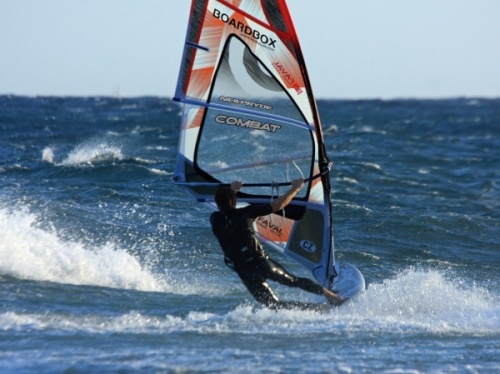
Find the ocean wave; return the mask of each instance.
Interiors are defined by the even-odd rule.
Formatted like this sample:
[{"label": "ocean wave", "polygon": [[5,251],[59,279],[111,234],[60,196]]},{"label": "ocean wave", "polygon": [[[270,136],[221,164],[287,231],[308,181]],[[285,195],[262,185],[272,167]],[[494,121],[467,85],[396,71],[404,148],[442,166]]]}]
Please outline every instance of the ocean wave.
[{"label": "ocean wave", "polygon": [[147,291],[162,291],[167,288],[166,284],[157,278],[147,269],[142,266],[137,259],[111,242],[101,246],[88,247],[78,241],[71,241],[61,238],[55,229],[51,231],[43,230],[37,226],[38,217],[24,208],[14,211],[4,208],[0,208],[0,230],[2,234],[0,238],[0,274],[24,279],[83,285],[91,285],[116,288],[133,289]]},{"label": "ocean wave", "polygon": [[89,141],[78,146],[72,150],[64,160],[59,164],[64,166],[71,165],[87,164],[113,160],[122,160],[124,157],[121,149],[119,146],[113,145],[103,141]]},{"label": "ocean wave", "polygon": [[55,152],[55,148],[49,146],[44,148],[42,152],[42,160],[51,164],[59,166],[90,165],[96,163],[111,161],[119,161],[125,159],[121,147],[117,145],[110,144],[104,141],[90,141],[81,144],[73,148],[62,160],[58,161]]},{"label": "ocean wave", "polygon": [[370,321],[374,330],[380,329],[398,332],[421,330],[434,333],[477,334],[500,334],[500,310],[498,302],[498,296],[483,288],[452,275],[448,275],[442,271],[430,270],[407,269],[391,279],[385,280],[381,283],[369,285],[366,291],[340,310],[342,317],[349,316],[366,322]]},{"label": "ocean wave", "polygon": [[[442,272],[409,269],[395,277],[378,284],[373,284],[364,292],[342,306],[326,312],[295,310],[286,310],[274,311],[255,305],[239,305],[227,311],[212,312],[196,310],[195,303],[189,305],[195,309],[182,316],[169,313],[161,316],[151,316],[134,310],[123,314],[108,316],[104,315],[98,316],[36,313],[22,314],[11,312],[0,314],[0,325],[7,329],[12,329],[29,324],[33,330],[50,328],[65,331],[81,331],[107,333],[148,333],[161,334],[181,332],[255,334],[263,335],[300,334],[311,333],[316,334],[341,333],[369,335],[382,333],[391,336],[426,333],[435,334],[448,334],[483,336],[491,336],[500,333],[500,326],[498,297],[483,289],[472,286],[468,290],[460,280],[447,278]],[[179,303],[178,297],[167,295],[161,297],[169,305]],[[157,296],[150,294],[151,301],[157,303]]]}]

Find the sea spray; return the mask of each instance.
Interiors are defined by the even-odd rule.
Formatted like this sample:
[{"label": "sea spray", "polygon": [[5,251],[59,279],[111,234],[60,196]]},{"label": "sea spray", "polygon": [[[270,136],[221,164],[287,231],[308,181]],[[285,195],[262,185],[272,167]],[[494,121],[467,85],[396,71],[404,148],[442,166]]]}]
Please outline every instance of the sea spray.
[{"label": "sea spray", "polygon": [[94,285],[108,287],[155,291],[162,291],[166,286],[159,281],[132,256],[122,249],[117,248],[112,242],[92,248],[86,248],[81,242],[61,239],[55,229],[51,231],[43,230],[36,225],[37,215],[28,212],[26,208],[12,212],[0,207],[0,231],[2,235],[0,239],[0,273],[23,279],[39,280],[73,284]]},{"label": "sea spray", "polygon": [[54,149],[51,147],[45,147],[42,153],[42,160],[47,162],[50,163],[54,163]]},{"label": "sea spray", "polygon": [[434,333],[500,333],[500,309],[498,302],[498,296],[492,295],[490,291],[472,284],[468,285],[455,275],[436,270],[429,269],[423,270],[410,268],[403,271],[393,278],[385,280],[381,283],[370,284],[366,291],[339,309],[340,318],[355,318],[364,321],[365,327],[372,325],[374,330],[382,329],[388,332],[407,331],[426,331]]},{"label": "sea spray", "polygon": [[62,162],[62,165],[68,165],[89,164],[95,162],[99,162],[113,160],[121,160],[124,158],[120,146],[114,145],[102,140],[91,140],[81,144],[74,148]]}]

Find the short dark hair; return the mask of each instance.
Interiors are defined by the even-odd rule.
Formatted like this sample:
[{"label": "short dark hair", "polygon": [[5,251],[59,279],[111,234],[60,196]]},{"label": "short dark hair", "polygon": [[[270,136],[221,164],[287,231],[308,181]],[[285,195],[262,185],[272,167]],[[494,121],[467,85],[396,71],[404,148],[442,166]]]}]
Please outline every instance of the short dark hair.
[{"label": "short dark hair", "polygon": [[217,205],[222,212],[228,212],[231,208],[235,208],[237,199],[236,192],[230,188],[226,187],[219,187],[215,194],[215,201]]}]

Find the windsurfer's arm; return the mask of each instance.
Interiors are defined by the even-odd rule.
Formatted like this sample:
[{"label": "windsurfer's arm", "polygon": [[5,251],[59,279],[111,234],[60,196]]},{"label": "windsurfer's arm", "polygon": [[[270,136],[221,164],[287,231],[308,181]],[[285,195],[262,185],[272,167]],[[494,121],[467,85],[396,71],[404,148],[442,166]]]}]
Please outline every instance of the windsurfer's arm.
[{"label": "windsurfer's arm", "polygon": [[302,188],[304,184],[304,178],[299,178],[292,181],[292,186],[288,192],[272,201],[270,204],[274,213],[285,208]]}]

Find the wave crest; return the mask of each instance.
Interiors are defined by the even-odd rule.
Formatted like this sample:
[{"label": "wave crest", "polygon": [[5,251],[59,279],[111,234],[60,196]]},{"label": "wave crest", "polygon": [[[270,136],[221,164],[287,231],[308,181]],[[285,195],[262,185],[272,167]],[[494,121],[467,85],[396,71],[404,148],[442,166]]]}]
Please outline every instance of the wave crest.
[{"label": "wave crest", "polygon": [[148,269],[143,268],[137,259],[122,249],[118,248],[112,243],[87,249],[83,244],[76,241],[61,240],[54,228],[51,233],[36,227],[37,217],[25,208],[12,212],[0,207],[0,259],[0,273],[22,279],[45,281],[81,285],[89,285],[147,291],[164,291],[166,286],[152,275]]}]

